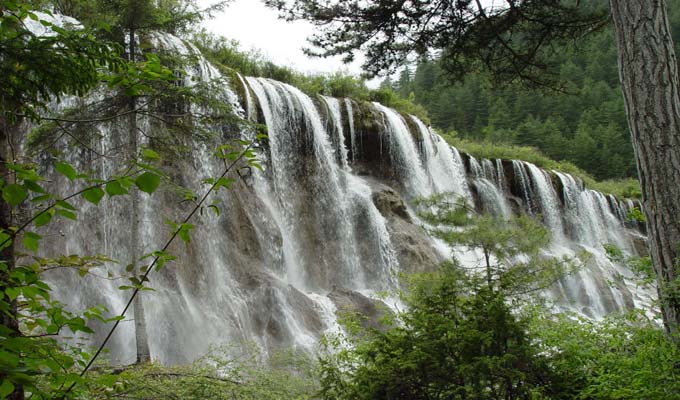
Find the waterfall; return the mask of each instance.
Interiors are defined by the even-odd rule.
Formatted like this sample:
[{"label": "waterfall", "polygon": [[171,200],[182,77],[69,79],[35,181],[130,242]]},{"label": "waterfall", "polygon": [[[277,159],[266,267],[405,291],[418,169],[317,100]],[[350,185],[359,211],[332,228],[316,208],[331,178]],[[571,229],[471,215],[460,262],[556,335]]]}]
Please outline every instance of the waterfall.
[{"label": "waterfall", "polygon": [[[214,94],[247,121],[266,124],[268,139],[258,156],[263,170],[254,169],[249,179],[236,178],[232,190],[222,190],[211,199],[221,212],[219,217],[208,212],[197,215],[191,243],[175,243],[170,249],[179,259],[151,277],[153,291],[143,297],[152,358],[167,363],[189,362],[207,351],[211,345],[253,342],[265,352],[288,346],[313,353],[321,334],[339,330],[336,313],[342,311],[339,296],[364,296],[379,304],[379,291],[393,295],[400,287],[397,274],[433,270],[445,249],[425,232],[411,209],[413,199],[439,194],[448,195],[506,219],[523,208],[526,213],[541,216],[554,239],[543,255],[573,257],[584,249],[593,255],[586,268],[560,282],[546,293],[558,307],[595,318],[635,306],[648,308],[654,295],[652,289],[636,287],[625,268],[609,261],[601,244],[614,243],[628,255],[636,254],[631,240],[644,237],[626,217],[636,203],[619,201],[592,190],[568,174],[543,171],[531,163],[491,160],[468,157],[470,174],[465,171],[464,157],[421,121],[381,105],[325,96],[310,97],[292,86],[273,80],[235,75],[244,89],[243,110],[237,94],[226,85]],[[63,229],[65,240],[46,247],[44,255],[104,253],[122,263],[102,266],[83,279],[66,272],[47,276],[56,297],[75,309],[102,303],[113,313],[121,310],[129,294],[117,289],[121,282],[105,278],[108,273],[118,277],[131,255],[127,222],[132,206],[119,197],[102,199],[104,207],[79,203],[81,225],[63,223],[43,236],[58,236]],[[212,156],[213,148],[233,138],[253,136],[249,125],[219,128],[215,139],[188,138],[192,151],[165,161],[176,182],[200,194],[205,190],[202,179],[218,176],[224,165]],[[163,219],[182,220],[190,205],[179,202],[171,188],[149,196],[141,193],[139,236],[144,252],[156,250],[169,233]],[[154,45],[183,56],[195,56],[182,84],[220,80],[220,73],[203,58],[195,47],[171,35],[154,35]],[[67,152],[70,162],[80,170],[95,170],[102,179],[118,173],[120,166],[114,157],[95,157],[84,150]],[[109,345],[114,364],[134,361],[134,325],[129,314]],[[96,125],[101,137],[95,148],[104,155],[122,151],[125,128],[109,122]],[[77,191],[78,186],[52,174],[49,181],[54,191],[64,195]],[[139,125],[145,132],[160,128],[152,120],[139,117]],[[474,254],[455,253],[468,264],[479,263]],[[368,114],[380,118],[368,129],[365,123]],[[91,96],[106,97],[101,91]]]},{"label": "waterfall", "polygon": [[248,121],[255,121],[256,117],[256,106],[255,102],[245,81],[242,75],[237,73],[238,78],[240,83],[244,89],[244,94],[246,98],[245,103],[247,108],[246,111],[246,116]]},{"label": "waterfall", "polygon": [[472,183],[475,187],[480,200],[482,209],[496,216],[504,219],[511,216],[511,211],[510,206],[503,193],[501,185],[493,164],[490,160],[483,160],[481,165],[475,157],[469,156]]},{"label": "waterfall", "polygon": [[560,238],[563,234],[563,227],[559,204],[556,193],[552,185],[552,182],[547,172],[540,169],[531,163],[525,163],[532,181],[535,185],[536,193],[543,217],[546,224],[550,229],[554,236]]},{"label": "waterfall", "polygon": [[412,197],[427,197],[434,193],[426,172],[423,167],[420,156],[416,147],[415,142],[404,118],[394,110],[385,107],[378,103],[373,104],[386,118],[388,139],[390,144],[389,149],[392,165],[399,177],[402,181],[406,192]]},{"label": "waterfall", "polygon": [[449,193],[456,197],[469,200],[470,196],[465,177],[464,167],[459,157],[455,157],[451,148],[440,136],[435,134],[428,129],[422,121],[414,116],[410,116],[417,127],[422,139],[425,164],[424,168],[429,178],[430,185],[435,193]]},{"label": "waterfall", "polygon": [[513,168],[517,183],[519,187],[520,194],[526,206],[526,210],[529,215],[534,215],[535,212],[534,197],[533,191],[531,186],[531,182],[527,174],[524,162],[517,160],[512,160]]},{"label": "waterfall", "polygon": [[352,102],[349,98],[344,101],[349,121],[350,137],[351,150],[352,158],[352,163],[356,160],[358,156],[359,146],[358,140],[356,136],[356,130],[354,124],[354,110],[352,104]]},{"label": "waterfall", "polygon": [[338,99],[322,96],[321,97],[327,105],[329,110],[332,124],[332,132],[331,139],[341,167],[346,170],[349,169],[349,164],[347,147],[345,145],[345,137],[343,125],[340,101]]}]

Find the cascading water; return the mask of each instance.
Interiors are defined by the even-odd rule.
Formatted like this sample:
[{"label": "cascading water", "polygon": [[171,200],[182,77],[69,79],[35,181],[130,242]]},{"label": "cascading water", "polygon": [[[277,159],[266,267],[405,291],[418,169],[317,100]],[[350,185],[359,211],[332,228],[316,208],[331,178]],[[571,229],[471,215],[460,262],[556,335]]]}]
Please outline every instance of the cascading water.
[{"label": "cascading water", "polygon": [[333,146],[337,155],[337,159],[343,169],[348,170],[349,168],[348,151],[345,145],[345,138],[340,101],[337,99],[324,96],[320,96],[326,104],[330,113],[330,119],[332,123],[332,128],[328,131],[332,132],[331,138]]},{"label": "cascading water", "polygon": [[519,186],[520,194],[523,201],[526,206],[525,211],[530,215],[535,215],[535,204],[534,194],[529,177],[526,170],[524,162],[517,160],[512,160],[514,174],[516,178],[517,185]]},{"label": "cascading water", "polygon": [[346,98],[344,102],[348,119],[349,126],[350,132],[350,146],[352,158],[352,162],[356,161],[359,148],[360,144],[356,136],[356,131],[354,121],[354,111],[351,100]]},{"label": "cascading water", "polygon": [[455,157],[450,147],[440,136],[435,134],[428,129],[422,121],[412,115],[411,118],[418,128],[419,133],[422,138],[423,156],[425,160],[425,170],[429,178],[433,192],[438,193],[447,193],[453,196],[469,200],[470,196],[462,162],[459,157]]},{"label": "cascading water", "polygon": [[483,160],[482,166],[474,157],[470,156],[469,160],[471,173],[471,180],[476,189],[483,210],[501,218],[508,218],[511,214],[511,208],[503,194],[502,187],[499,183],[498,176],[493,165],[490,160]]},{"label": "cascading water", "polygon": [[[469,158],[470,174],[466,175],[462,156],[416,118],[404,116],[382,105],[325,97],[312,98],[292,86],[266,79],[236,76],[236,83],[244,88],[244,111],[234,91],[226,87],[218,95],[245,119],[266,124],[269,138],[260,155],[263,171],[254,170],[250,180],[239,180],[230,191],[221,191],[215,199],[221,215],[199,214],[190,244],[176,244],[170,249],[179,259],[151,278],[151,286],[156,290],[143,297],[152,358],[169,363],[190,361],[208,350],[210,345],[253,341],[266,351],[289,345],[312,352],[320,334],[338,330],[335,313],[341,310],[340,303],[399,288],[398,272],[431,269],[439,258],[436,243],[427,236],[410,210],[409,199],[445,193],[474,204],[474,196],[485,210],[507,218],[520,207],[535,215],[541,214],[553,235],[553,243],[544,253],[552,256],[574,256],[584,248],[593,255],[593,261],[576,275],[564,279],[550,293],[559,307],[595,317],[634,306],[647,306],[654,293],[619,278],[627,270],[607,260],[600,244],[613,242],[628,254],[636,254],[630,239],[642,235],[627,228],[625,217],[635,204],[615,201],[585,188],[571,176],[554,171],[563,192],[558,193],[550,175],[532,164],[517,161],[510,162]],[[60,226],[67,240],[46,249],[47,254],[92,254],[102,252],[126,264],[131,256],[126,222],[132,206],[124,201],[105,198],[106,208],[81,204],[81,220],[88,220],[88,226]],[[83,279],[64,274],[50,276],[56,296],[75,308],[102,303],[113,312],[119,312],[129,293],[118,291],[119,282],[97,278],[121,271],[117,266],[104,266]],[[178,207],[171,190],[150,197],[141,193],[139,235],[143,253],[157,249],[169,231],[159,221],[182,218],[189,206]],[[194,141],[195,150],[183,159],[171,161],[175,179],[197,192],[204,190],[201,179],[218,176],[223,165],[211,157],[212,149],[221,139],[212,142]],[[111,343],[113,361],[125,363],[134,360],[134,323],[125,321]],[[86,152],[71,152],[69,161],[81,169],[95,169],[103,177],[112,176],[119,168],[114,160],[90,157]],[[128,133],[118,125],[101,123],[98,128],[103,136],[97,147],[103,155],[120,150]],[[211,65],[199,56],[185,83],[223,78]],[[170,35],[156,35],[156,45],[183,55],[198,55],[197,49]],[[391,169],[389,174],[372,169],[378,164],[364,158],[367,153],[381,157],[379,167]],[[228,137],[249,137],[249,128],[244,125]],[[363,120],[369,114],[381,119],[368,130]],[[144,130],[153,130],[152,122],[143,118],[138,121]],[[77,190],[76,186],[62,185],[63,194]],[[370,151],[371,143],[379,143],[380,150]],[[378,141],[365,140],[378,134]]]},{"label": "cascading water", "polygon": [[535,185],[536,191],[535,191],[544,221],[551,231],[554,236],[561,237],[563,234],[563,225],[558,200],[550,178],[546,172],[540,169],[531,163],[525,163],[532,181]]},{"label": "cascading water", "polygon": [[394,110],[385,107],[378,103],[374,103],[374,106],[385,115],[387,126],[387,131],[385,134],[389,136],[389,152],[394,170],[404,186],[404,190],[412,197],[427,197],[434,193],[429,179],[427,173],[423,167],[420,156],[411,133],[404,118]]}]

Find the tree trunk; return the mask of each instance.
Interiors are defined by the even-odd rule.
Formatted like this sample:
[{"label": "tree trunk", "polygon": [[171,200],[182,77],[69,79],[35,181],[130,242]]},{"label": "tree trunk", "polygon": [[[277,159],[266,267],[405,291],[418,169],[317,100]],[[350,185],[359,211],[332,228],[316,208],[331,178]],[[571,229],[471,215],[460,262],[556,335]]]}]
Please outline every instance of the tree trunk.
[{"label": "tree trunk", "polygon": [[[9,303],[9,313],[0,313],[0,323],[11,330],[10,336],[21,336],[17,316],[17,305],[16,300],[10,301],[5,294],[5,289],[9,280],[9,272],[15,267],[15,260],[14,245],[13,243],[0,252],[0,259],[6,266],[8,272],[0,273],[0,293],[4,296],[3,301]],[[14,182],[13,175],[7,167],[7,163],[10,163],[14,161],[11,132],[14,131],[15,126],[11,126],[4,118],[0,116],[0,174],[6,185]],[[13,226],[13,217],[11,205],[3,200],[0,200],[0,226],[5,232],[10,233],[9,227]],[[24,400],[24,391],[22,385],[15,385],[14,391],[6,398],[9,400]]]},{"label": "tree trunk", "polygon": [[[135,328],[136,350],[136,363],[143,363],[148,362],[151,360],[144,311],[143,297],[143,292],[139,291],[133,301]],[[141,246],[139,234],[140,216],[140,193],[135,190],[130,192],[132,213],[131,212],[130,243],[130,263],[136,265],[141,255]],[[131,144],[130,142],[131,158],[136,157],[137,147],[137,136],[136,113],[130,114],[130,122],[129,124]],[[130,105],[134,107],[136,102],[133,97]]]},{"label": "tree trunk", "polygon": [[647,218],[650,252],[657,278],[659,299],[665,327],[672,337],[677,338],[680,321],[680,164],[680,101],[677,63],[667,16],[667,6],[665,0],[610,0],[611,13],[614,23],[617,42],[620,78],[627,112],[642,190],[644,211]]},{"label": "tree trunk", "polygon": [[[150,362],[150,352],[146,327],[142,295],[142,291],[139,291],[133,301],[135,328],[136,350],[136,363]],[[135,190],[131,192],[131,206],[132,210],[131,217],[130,254],[131,264],[136,265],[137,262],[141,255],[141,245],[139,235],[140,204],[138,191]],[[136,159],[138,150],[137,114],[134,111],[136,107],[136,98],[132,95],[129,99],[129,108],[131,112],[129,118],[128,127],[129,137],[128,156],[130,160]],[[129,51],[128,58],[130,62],[134,62],[136,50],[135,37],[135,29],[131,28],[129,34]]]}]

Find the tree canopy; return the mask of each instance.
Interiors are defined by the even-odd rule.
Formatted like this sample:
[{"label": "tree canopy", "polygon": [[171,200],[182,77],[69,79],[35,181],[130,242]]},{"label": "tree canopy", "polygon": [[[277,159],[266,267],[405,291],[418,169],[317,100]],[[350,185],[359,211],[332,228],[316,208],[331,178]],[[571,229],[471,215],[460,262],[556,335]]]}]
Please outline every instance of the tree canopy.
[{"label": "tree canopy", "polygon": [[343,55],[345,61],[352,61],[360,48],[367,56],[363,67],[368,74],[376,75],[393,70],[414,58],[436,53],[441,54],[445,70],[455,80],[483,65],[497,82],[520,78],[533,84],[544,85],[552,81],[549,75],[551,45],[578,38],[604,25],[607,20],[606,9],[601,2],[585,5],[580,2],[566,2],[557,0],[523,1],[508,0],[492,7],[485,6],[478,0],[396,1],[370,1],[348,0],[331,2],[314,0],[264,0],[267,5],[280,10],[287,19],[306,19],[318,27],[320,31],[308,40],[315,48],[306,49],[309,54],[321,56]]}]

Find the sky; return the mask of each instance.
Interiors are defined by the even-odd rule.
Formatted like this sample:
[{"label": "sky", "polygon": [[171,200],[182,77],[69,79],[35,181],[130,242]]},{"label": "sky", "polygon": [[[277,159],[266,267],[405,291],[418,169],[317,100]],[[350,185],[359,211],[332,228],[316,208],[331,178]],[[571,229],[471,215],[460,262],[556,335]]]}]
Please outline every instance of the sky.
[{"label": "sky", "polygon": [[[304,21],[289,22],[278,19],[278,13],[264,6],[260,0],[234,0],[223,12],[216,14],[214,19],[202,23],[209,31],[239,41],[242,50],[256,49],[267,58],[276,64],[291,67],[298,71],[308,73],[324,73],[342,71],[357,75],[361,73],[361,57],[357,57],[356,61],[349,65],[343,64],[339,57],[329,58],[310,58],[303,53],[302,48],[307,44],[306,38],[312,35],[315,27]],[[199,0],[202,7],[215,2],[208,0]]]},{"label": "sky", "polygon": [[[290,22],[278,19],[277,11],[265,7],[260,0],[234,0],[223,12],[216,14],[214,19],[203,22],[203,26],[213,33],[239,41],[242,50],[259,50],[262,55],[278,65],[287,66],[304,73],[328,73],[340,71],[359,76],[362,72],[361,65],[364,59],[359,52],[353,64],[343,64],[340,57],[326,58],[310,58],[303,53],[302,48],[307,45],[306,39],[314,33],[314,27],[306,21],[298,21]],[[494,7],[505,2],[500,0],[480,0],[484,6]],[[367,82],[368,87],[376,88],[383,78],[377,78]],[[205,7],[216,2],[216,0],[197,0],[200,6]]]}]

